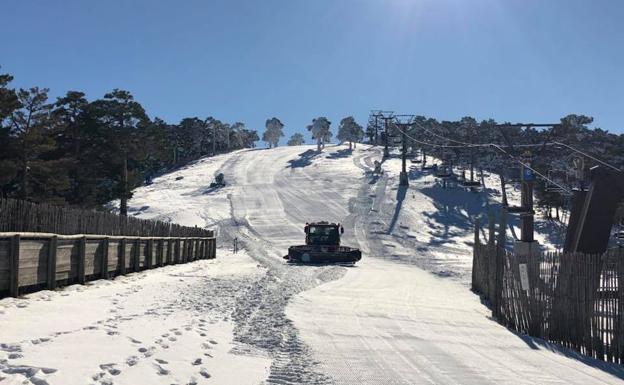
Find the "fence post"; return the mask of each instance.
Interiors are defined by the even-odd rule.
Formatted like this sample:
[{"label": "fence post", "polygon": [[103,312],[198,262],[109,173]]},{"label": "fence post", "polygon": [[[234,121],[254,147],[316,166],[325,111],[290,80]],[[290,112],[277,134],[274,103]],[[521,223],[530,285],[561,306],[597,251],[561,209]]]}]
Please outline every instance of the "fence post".
[{"label": "fence post", "polygon": [[495,237],[496,239],[495,232],[495,219],[493,211],[489,211],[488,214],[488,245],[493,246],[495,245]]},{"label": "fence post", "polygon": [[109,259],[109,239],[110,238],[106,237],[103,240],[103,244],[101,263],[102,263],[101,268],[101,278],[104,279],[108,279],[109,277],[108,269]]},{"label": "fence post", "polygon": [[48,262],[47,281],[47,289],[52,290],[56,289],[56,270],[57,252],[58,238],[55,234],[55,236],[50,237],[48,244],[48,259],[47,264]]},{"label": "fence post", "polygon": [[77,279],[79,284],[83,284],[86,282],[85,275],[85,259],[86,249],[86,236],[82,236],[79,240],[78,247],[78,275]]},{"label": "fence post", "polygon": [[126,273],[126,240],[125,238],[121,238],[119,244],[119,256],[118,260],[120,265],[120,275],[125,275]]},{"label": "fence post", "polygon": [[157,252],[157,258],[158,266],[160,267],[164,266],[164,241],[161,237],[158,241]]},{"label": "fence post", "polygon": [[493,286],[493,295],[491,299],[493,307],[493,317],[500,319],[501,314],[502,282],[505,264],[506,255],[505,254],[506,234],[507,220],[507,210],[502,208],[501,213],[497,243],[495,255],[495,270]]},{"label": "fence post", "polygon": [[173,263],[175,264],[180,263],[181,243],[180,245],[181,241],[178,237],[178,239],[175,239],[174,255],[174,259]]},{"label": "fence post", "polygon": [[10,281],[10,295],[13,297],[18,297],[19,293],[19,270],[20,248],[20,235],[18,234],[11,237],[10,248],[10,253],[9,255],[10,259],[9,263]]},{"label": "fence post", "polygon": [[[477,276],[482,272],[477,272],[477,267],[481,265],[477,262],[478,256],[478,251],[480,244],[479,236],[480,228],[480,221],[479,217],[476,217],[474,223],[474,240],[473,253],[472,276],[472,291],[479,291],[477,283]],[[235,245],[235,253],[236,251],[236,243]]]},{"label": "fence post", "polygon": [[145,256],[146,260],[145,265],[147,269],[151,269],[152,267],[153,251],[153,247],[154,243],[153,238],[151,238],[147,240]]},{"label": "fence post", "polygon": [[170,237],[167,241],[167,256],[166,260],[167,264],[172,264],[173,262],[173,251],[174,243],[173,243],[171,238]]},{"label": "fence post", "polygon": [[138,272],[140,269],[140,255],[141,241],[137,236],[134,243],[135,247],[133,255],[134,256],[133,265],[133,272]]}]

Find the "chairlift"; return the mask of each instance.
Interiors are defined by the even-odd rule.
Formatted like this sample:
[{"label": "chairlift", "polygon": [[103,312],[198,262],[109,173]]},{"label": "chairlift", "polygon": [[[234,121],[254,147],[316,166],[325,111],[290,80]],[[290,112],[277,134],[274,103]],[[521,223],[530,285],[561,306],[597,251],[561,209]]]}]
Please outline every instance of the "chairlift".
[{"label": "chairlift", "polygon": [[548,178],[546,182],[545,191],[555,193],[561,193],[565,191],[560,185],[569,185],[569,175],[563,170],[558,170],[554,169],[548,171],[547,176]]},{"label": "chairlift", "polygon": [[435,169],[434,175],[439,178],[446,179],[450,178],[453,174],[452,169],[449,163],[445,162]]}]

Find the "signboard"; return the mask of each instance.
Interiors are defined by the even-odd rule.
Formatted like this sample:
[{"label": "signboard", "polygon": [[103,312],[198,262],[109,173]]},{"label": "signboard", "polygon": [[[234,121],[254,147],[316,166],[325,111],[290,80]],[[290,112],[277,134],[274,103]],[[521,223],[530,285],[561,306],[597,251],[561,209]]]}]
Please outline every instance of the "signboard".
[{"label": "signboard", "polygon": [[519,264],[519,270],[520,274],[521,284],[523,290],[528,291],[530,290],[529,284],[528,273],[527,264]]},{"label": "signboard", "polygon": [[532,170],[528,168],[524,167],[523,168],[523,177],[524,181],[531,181],[534,179],[534,175]]}]

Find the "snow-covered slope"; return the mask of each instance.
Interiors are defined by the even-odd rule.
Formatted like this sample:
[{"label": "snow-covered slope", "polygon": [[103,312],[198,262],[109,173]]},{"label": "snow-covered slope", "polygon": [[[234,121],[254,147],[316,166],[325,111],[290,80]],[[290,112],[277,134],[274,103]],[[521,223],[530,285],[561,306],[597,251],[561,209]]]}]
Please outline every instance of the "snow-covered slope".
[{"label": "snow-covered slope", "polygon": [[[53,311],[36,300],[47,291],[20,302],[0,301],[6,309],[0,320],[14,323],[14,327],[0,333],[1,346],[19,345],[20,357],[12,358],[0,351],[0,375],[15,381],[24,380],[24,374],[10,374],[16,366],[58,368],[54,373],[35,372],[53,384],[70,377],[68,357],[82,357],[86,368],[80,375],[103,373],[99,383],[123,384],[144,375],[147,383],[180,383],[184,380],[199,383],[229,383],[264,382],[277,384],[554,383],[619,383],[624,376],[621,368],[583,358],[536,340],[515,335],[489,318],[489,310],[468,289],[471,259],[472,221],[500,198],[492,191],[477,193],[457,188],[443,189],[431,175],[412,170],[409,189],[398,188],[399,159],[386,160],[382,177],[371,174],[374,160],[381,159],[381,149],[361,145],[351,153],[343,146],[329,146],[319,155],[311,145],[263,150],[245,150],[206,159],[154,180],[154,184],[137,189],[131,203],[131,214],[141,218],[169,219],[187,225],[208,226],[218,230],[221,248],[217,261],[202,261],[185,268],[176,266],[157,272],[139,273],[143,282],[155,282],[123,297],[135,310],[131,319],[115,318],[115,328],[129,343],[108,336],[106,326],[76,335],[99,346],[119,343],[120,354],[107,350],[95,359],[88,353],[95,349],[73,341],[50,340],[40,347],[26,340],[27,336],[44,337],[65,329],[58,325],[34,333],[36,321],[42,322]],[[281,259],[289,245],[303,243],[305,221],[328,220],[345,224],[344,244],[362,248],[365,257],[356,267],[322,266],[289,266]],[[48,296],[57,310],[69,309],[79,301],[100,303],[122,289],[130,277],[85,288],[83,294],[68,290]],[[181,344],[171,344],[166,352],[153,343],[155,355],[141,357],[143,366],[131,366],[122,359],[134,339],[145,341],[160,340],[174,328],[196,337]],[[204,377],[191,361],[212,335],[219,335],[219,345],[229,349],[198,365],[214,377]],[[94,311],[81,325],[106,325],[108,317]],[[214,190],[208,187],[216,172],[223,172],[228,186]],[[29,326],[17,327],[19,318],[27,313],[15,303],[27,303],[31,309]],[[46,361],[38,352],[63,351],[66,358]],[[235,255],[227,252],[236,237],[247,252]],[[161,292],[157,307],[145,290]],[[106,363],[115,364],[122,374],[112,375]],[[164,374],[155,358],[168,361]],[[489,187],[495,187],[494,179],[485,179]],[[216,273],[227,265],[228,275]],[[214,323],[209,323],[202,313],[210,314]],[[233,382],[227,373],[239,376]],[[154,330],[139,332],[140,327]]]}]

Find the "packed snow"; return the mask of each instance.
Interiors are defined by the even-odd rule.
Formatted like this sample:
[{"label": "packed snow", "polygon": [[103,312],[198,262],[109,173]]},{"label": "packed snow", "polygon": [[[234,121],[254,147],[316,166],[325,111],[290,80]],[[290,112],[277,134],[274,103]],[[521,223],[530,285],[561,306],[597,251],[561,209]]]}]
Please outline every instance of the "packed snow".
[{"label": "packed snow", "polygon": [[[0,382],[10,384],[399,384],[559,383],[563,384],[620,383],[624,376],[622,368],[584,357],[533,338],[514,334],[491,319],[489,310],[469,288],[474,218],[500,203],[495,176],[485,175],[486,188],[475,191],[452,185],[445,188],[429,172],[421,172],[418,164],[410,164],[410,188],[398,188],[399,158],[385,160],[382,175],[372,174],[374,160],[381,160],[381,148],[360,145],[351,152],[344,146],[327,145],[323,153],[317,153],[314,145],[238,151],[201,160],[175,172],[154,179],[153,184],[137,189],[130,203],[130,216],[170,220],[186,225],[214,228],[218,234],[218,258],[142,272],[108,281],[27,295],[23,298],[0,300]],[[303,224],[317,220],[340,222],[345,226],[344,245],[362,248],[364,257],[355,267],[287,265],[282,258],[289,246],[304,242]],[[224,172],[226,187],[209,188],[216,173]],[[245,250],[232,254],[234,238]],[[539,229],[550,230],[549,224],[540,222]],[[548,239],[542,233],[538,237],[544,244]],[[518,196],[510,191],[510,201]]]}]

